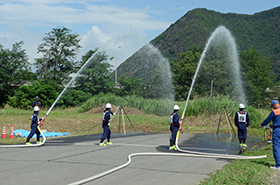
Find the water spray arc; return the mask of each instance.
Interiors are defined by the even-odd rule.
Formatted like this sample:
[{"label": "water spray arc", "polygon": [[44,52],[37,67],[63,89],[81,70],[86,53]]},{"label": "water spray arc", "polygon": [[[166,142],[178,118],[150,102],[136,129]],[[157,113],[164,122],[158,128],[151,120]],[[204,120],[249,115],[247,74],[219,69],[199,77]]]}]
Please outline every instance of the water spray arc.
[{"label": "water spray arc", "polygon": [[200,58],[191,86],[188,94],[184,108],[184,110],[180,121],[181,123],[182,124],[190,97],[192,91],[199,71],[202,64],[211,45],[216,43],[217,42],[226,42],[226,43],[228,47],[228,59],[231,65],[232,72],[234,77],[234,83],[236,87],[236,94],[238,94],[239,101],[243,103],[245,103],[246,102],[244,90],[242,84],[240,73],[240,67],[238,57],[236,44],[233,37],[228,29],[224,26],[219,26],[211,35],[208,40]]},{"label": "water spray arc", "polygon": [[164,57],[159,49],[150,43],[145,46],[145,49],[147,49],[147,53],[146,54],[148,59],[152,61],[154,63],[155,61],[156,65],[155,68],[159,70],[160,71],[161,85],[163,87],[161,91],[164,92],[161,96],[164,98],[167,98],[173,101],[174,101],[174,93],[175,95],[174,88],[172,82],[172,75],[168,59]]},{"label": "water spray arc", "polygon": [[79,73],[80,75],[80,73],[88,63],[88,62],[92,60],[93,58],[97,53],[97,50],[85,63],[79,70],[71,80],[65,87],[63,90],[52,105],[49,109],[45,116],[44,117],[44,118],[48,116],[48,115],[55,105],[60,98],[72,82],[75,81],[78,75]]},{"label": "water spray arc", "polygon": [[[44,121],[45,119],[56,104],[57,102],[64,93],[71,83],[73,82],[88,63],[89,62],[92,60],[97,53],[97,50],[84,64],[75,75],[71,80],[65,87],[58,97],[57,98],[49,109],[46,114],[42,119],[39,125],[41,125]],[[40,146],[44,144],[46,140],[46,138],[43,133],[39,127],[39,126],[37,127],[39,131],[43,138],[43,142],[39,144],[27,145],[0,145],[0,147],[4,148],[19,147],[29,147]]]},{"label": "water spray arc", "polygon": [[[205,49],[203,51],[198,64],[188,95],[184,108],[182,116],[180,122],[180,128],[181,126],[183,121],[190,96],[201,65],[211,44],[215,38],[216,39],[219,35],[219,34],[223,34],[229,44],[230,48],[231,49],[229,49],[232,53],[229,58],[231,62],[233,70],[231,71],[234,73],[236,86],[242,88],[238,88],[238,93],[240,96],[239,102],[245,102],[245,99],[244,90],[243,90],[240,76],[240,72],[238,58],[236,47],[236,45],[232,36],[228,29],[227,28],[223,26],[219,26],[211,35],[207,42]],[[175,143],[178,150],[182,152],[186,152],[192,154],[208,156],[210,155],[213,156],[222,157],[220,158],[227,157],[231,157],[237,159],[248,159],[265,158],[266,156],[267,155],[261,156],[243,156],[231,155],[219,154],[211,153],[197,152],[186,150],[179,149],[178,142],[180,132],[178,131],[176,136],[176,140]]]}]

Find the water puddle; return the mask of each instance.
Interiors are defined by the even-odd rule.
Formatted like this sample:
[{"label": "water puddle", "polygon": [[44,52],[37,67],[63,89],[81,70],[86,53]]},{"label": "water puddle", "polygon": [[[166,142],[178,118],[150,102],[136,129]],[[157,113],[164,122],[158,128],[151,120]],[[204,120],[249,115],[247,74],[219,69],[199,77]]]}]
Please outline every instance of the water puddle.
[{"label": "water puddle", "polygon": [[[197,133],[199,134],[194,134],[191,138],[186,140],[182,137],[180,135],[179,142],[179,147],[184,150],[188,150],[200,152],[214,153],[239,155],[242,154],[243,150],[241,152],[240,150],[238,136],[233,135],[232,137],[228,134],[221,134],[201,133]],[[263,138],[261,137],[252,136],[248,136],[246,141],[247,147],[248,145],[247,149],[251,148],[256,144],[261,142]]]}]

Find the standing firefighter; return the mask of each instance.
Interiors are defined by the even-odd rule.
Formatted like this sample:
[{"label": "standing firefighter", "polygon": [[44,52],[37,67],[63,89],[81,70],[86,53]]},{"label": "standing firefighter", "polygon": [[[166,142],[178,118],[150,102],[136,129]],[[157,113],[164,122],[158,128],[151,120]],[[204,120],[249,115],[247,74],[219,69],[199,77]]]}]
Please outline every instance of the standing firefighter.
[{"label": "standing firefighter", "polygon": [[[36,95],[35,100],[32,105],[33,109],[34,109],[35,106],[41,107],[39,106],[38,95],[37,97]],[[34,112],[35,114],[35,111]]]},{"label": "standing firefighter", "polygon": [[271,127],[273,128],[272,140],[273,146],[273,154],[276,164],[276,165],[271,167],[271,168],[276,170],[280,170],[280,112],[279,101],[277,100],[272,100],[271,103],[271,107],[274,109],[272,111],[259,127],[261,127],[260,128],[265,126],[272,120],[273,123]]},{"label": "standing firefighter", "polygon": [[37,97],[36,95],[35,100],[32,105],[33,109],[36,105],[37,106],[39,107],[38,95]]},{"label": "standing firefighter", "polygon": [[110,125],[111,114],[112,115],[114,114],[110,111],[112,107],[110,103],[107,103],[106,106],[106,108],[103,112],[103,121],[102,125],[103,129],[103,133],[100,140],[99,146],[105,146],[107,145],[103,142],[107,137],[107,144],[111,145],[113,143],[111,142],[110,141],[111,135],[111,131],[109,127]]},{"label": "standing firefighter", "polygon": [[170,129],[171,133],[170,144],[169,150],[177,150],[175,143],[176,135],[179,130],[180,125],[179,120],[179,114],[178,116],[179,107],[178,105],[174,105],[174,109],[173,107],[174,112],[170,115]]},{"label": "standing firefighter", "polygon": [[244,111],[245,106],[243,105],[245,104],[240,104],[239,106],[239,110],[235,115],[235,124],[238,129],[238,134],[239,144],[240,142],[239,146],[242,147],[246,148],[247,147],[246,143],[247,135],[247,128],[250,124],[250,120],[248,112]]},{"label": "standing firefighter", "polygon": [[34,110],[34,113],[31,118],[31,130],[28,136],[26,141],[26,145],[30,145],[31,143],[29,142],[33,135],[36,133],[37,137],[37,144],[40,144],[41,143],[40,138],[40,133],[37,127],[39,124],[37,123],[43,119],[39,119],[38,115],[39,111],[40,110],[38,106],[35,106],[33,110]]}]

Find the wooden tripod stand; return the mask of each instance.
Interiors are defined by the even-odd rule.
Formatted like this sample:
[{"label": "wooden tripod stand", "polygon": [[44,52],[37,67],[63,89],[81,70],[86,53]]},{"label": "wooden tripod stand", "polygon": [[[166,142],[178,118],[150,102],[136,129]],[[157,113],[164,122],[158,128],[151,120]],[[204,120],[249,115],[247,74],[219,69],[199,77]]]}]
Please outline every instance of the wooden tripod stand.
[{"label": "wooden tripod stand", "polygon": [[[126,133],[125,126],[124,117],[124,113],[132,126],[135,132],[137,132],[135,128],[127,114],[124,109],[125,108],[123,108],[120,106],[118,106],[118,107],[113,117],[112,118],[112,122],[113,120],[115,115],[119,117],[119,131],[120,133],[121,121],[123,124],[123,129],[125,135]],[[114,122],[111,128],[112,130],[114,129],[114,125],[117,119],[117,117],[114,121]]]},{"label": "wooden tripod stand", "polygon": [[[232,136],[231,130],[230,127],[231,127],[234,134],[235,136],[236,134],[232,125],[229,118],[227,113],[226,110],[224,110],[226,118],[229,131],[230,135]],[[223,110],[221,110],[219,118],[217,125],[216,131],[215,134],[218,134],[219,130],[220,122]]]}]

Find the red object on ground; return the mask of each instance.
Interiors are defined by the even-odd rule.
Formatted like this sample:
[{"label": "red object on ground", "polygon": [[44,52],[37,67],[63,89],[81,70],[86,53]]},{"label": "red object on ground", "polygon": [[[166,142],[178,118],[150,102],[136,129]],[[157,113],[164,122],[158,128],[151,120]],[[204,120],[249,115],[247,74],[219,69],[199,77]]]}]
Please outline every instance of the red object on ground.
[{"label": "red object on ground", "polygon": [[3,129],[2,138],[6,138],[6,132],[5,125],[3,125]]},{"label": "red object on ground", "polygon": [[10,138],[15,138],[14,135],[14,131],[13,124],[11,127]]}]

